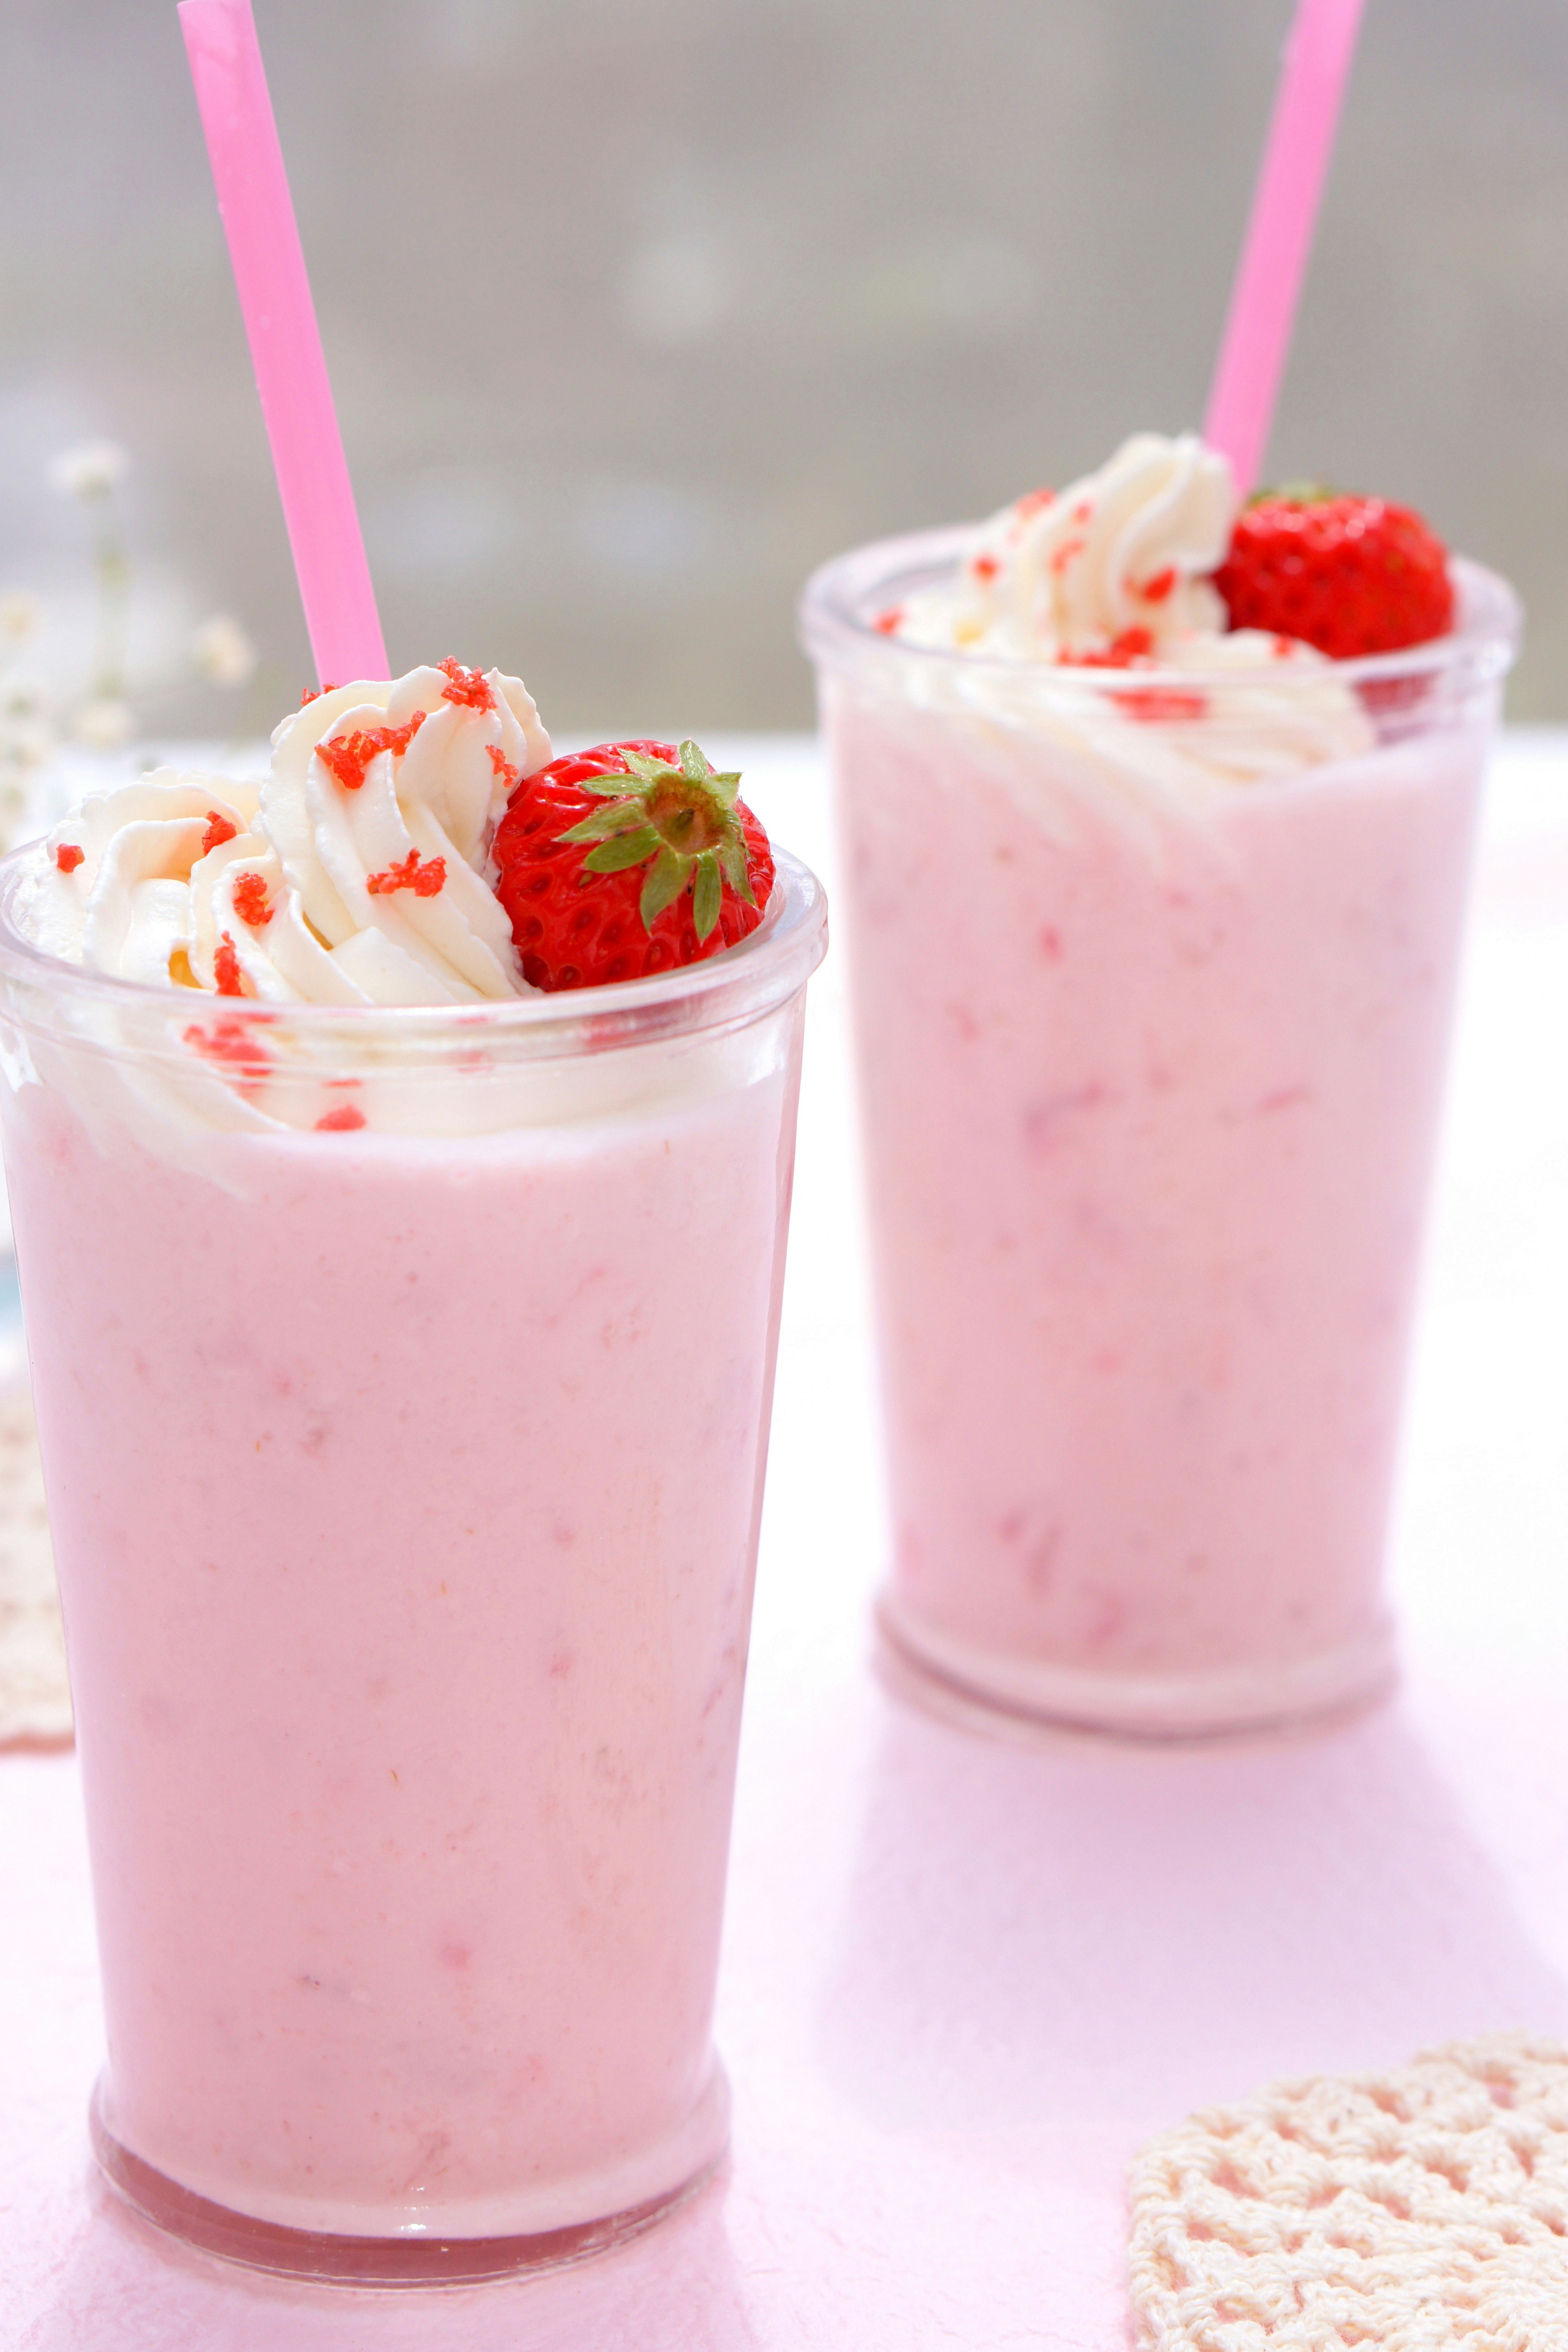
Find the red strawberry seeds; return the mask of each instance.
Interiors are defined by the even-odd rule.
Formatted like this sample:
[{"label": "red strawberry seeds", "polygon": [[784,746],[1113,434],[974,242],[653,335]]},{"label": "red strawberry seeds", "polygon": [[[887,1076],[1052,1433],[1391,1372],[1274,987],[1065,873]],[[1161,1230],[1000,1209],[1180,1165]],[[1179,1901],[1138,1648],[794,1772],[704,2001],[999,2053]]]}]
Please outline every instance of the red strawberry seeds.
[{"label": "red strawberry seeds", "polygon": [[1374,497],[1268,494],[1243,509],[1215,583],[1228,608],[1230,627],[1258,629],[1305,641],[1336,660],[1400,649],[1445,635],[1453,625],[1454,601],[1445,547],[1418,515]]},{"label": "red strawberry seeds", "polygon": [[773,887],[775,869],[765,830],[736,793],[738,774],[716,774],[695,744],[641,740],[605,745],[556,761],[517,783],[496,834],[497,893],[510,919],[525,977],[535,988],[556,991],[638,978],[701,961],[746,937],[759,924]]}]

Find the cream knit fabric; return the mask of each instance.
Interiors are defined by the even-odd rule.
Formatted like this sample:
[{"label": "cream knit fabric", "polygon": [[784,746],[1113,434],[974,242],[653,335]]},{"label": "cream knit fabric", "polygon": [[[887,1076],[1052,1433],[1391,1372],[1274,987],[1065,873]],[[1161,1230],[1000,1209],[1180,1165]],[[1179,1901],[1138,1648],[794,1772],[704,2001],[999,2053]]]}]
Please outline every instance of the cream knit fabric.
[{"label": "cream knit fabric", "polygon": [[1142,2352],[1568,2352],[1568,2045],[1521,2033],[1447,2046],[1391,2074],[1309,2079],[1275,2084],[1235,2107],[1205,2111],[1147,2147],[1131,2173],[1131,2279]]}]

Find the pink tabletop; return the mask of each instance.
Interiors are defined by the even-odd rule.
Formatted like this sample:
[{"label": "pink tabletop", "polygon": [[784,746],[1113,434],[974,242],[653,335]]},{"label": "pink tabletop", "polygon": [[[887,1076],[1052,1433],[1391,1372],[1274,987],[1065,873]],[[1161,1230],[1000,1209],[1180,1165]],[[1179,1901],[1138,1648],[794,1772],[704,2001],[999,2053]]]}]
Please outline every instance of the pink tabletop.
[{"label": "pink tabletop", "polygon": [[[658,2231],[581,2270],[489,2287],[405,2295],[292,2286],[186,2254],[131,2217],[94,2180],[83,2116],[100,2051],[94,1949],[75,1770],[68,1757],[0,1756],[0,2352],[950,2352],[952,2346],[1123,2352],[1121,2174],[1147,2133],[1280,2073],[1394,2063],[1431,2042],[1514,2025],[1568,2032],[1568,737],[1510,740],[1491,806],[1396,1549],[1407,1675],[1398,1701],[1352,1726],[1287,1742],[1160,1751],[1069,1738],[1031,1748],[989,1743],[920,1717],[888,1698],[869,1671],[866,1616],[881,1549],[842,1021],[842,976],[830,959],[817,988],[721,1999],[720,2036],[737,2095],[733,2155],[722,2178]],[[828,867],[819,775],[806,746],[741,745],[762,812],[784,838]]]}]

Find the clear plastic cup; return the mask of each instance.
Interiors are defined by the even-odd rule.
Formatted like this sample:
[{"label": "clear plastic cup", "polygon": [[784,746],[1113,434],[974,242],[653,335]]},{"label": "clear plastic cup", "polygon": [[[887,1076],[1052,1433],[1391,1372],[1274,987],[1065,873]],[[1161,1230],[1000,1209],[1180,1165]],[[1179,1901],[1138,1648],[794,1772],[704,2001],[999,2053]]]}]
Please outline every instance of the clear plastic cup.
[{"label": "clear plastic cup", "polygon": [[964,536],[950,530],[854,551],[816,574],[802,607],[837,793],[860,1075],[895,1557],[879,1608],[887,1659],[908,1689],[946,1711],[1170,1736],[1279,1723],[1361,1702],[1389,1683],[1394,1657],[1382,1573],[1405,1371],[1458,963],[1474,812],[1519,617],[1505,583],[1461,562],[1457,630],[1436,644],[1352,663],[1194,675],[1067,667],[910,647],[876,619],[952,572]]},{"label": "clear plastic cup", "polygon": [[763,922],[742,946],[695,967],[613,989],[455,1008],[279,1008],[101,978],[40,954],[15,926],[17,882],[37,845],[0,865],[0,1107],[83,1770],[109,2041],[93,2133],[107,2174],[151,2219],[209,2249],[262,2267],[369,2282],[468,2278],[573,2257],[645,2225],[711,2169],[726,2141],[729,2098],[710,2032],[788,1214],[805,984],[826,942],[820,888],[785,855]]}]

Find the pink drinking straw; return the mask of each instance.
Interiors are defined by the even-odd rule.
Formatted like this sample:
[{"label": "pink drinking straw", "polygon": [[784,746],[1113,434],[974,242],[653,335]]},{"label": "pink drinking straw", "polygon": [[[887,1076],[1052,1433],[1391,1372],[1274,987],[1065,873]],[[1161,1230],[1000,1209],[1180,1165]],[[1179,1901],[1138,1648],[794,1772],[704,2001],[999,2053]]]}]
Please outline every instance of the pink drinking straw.
[{"label": "pink drinking straw", "polygon": [[180,0],[180,14],[319,679],[321,684],[388,677],[384,646],[249,0]]},{"label": "pink drinking straw", "polygon": [[1229,459],[1238,489],[1245,498],[1256,485],[1265,452],[1364,0],[1298,0],[1211,392],[1203,436],[1207,445]]}]

